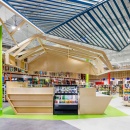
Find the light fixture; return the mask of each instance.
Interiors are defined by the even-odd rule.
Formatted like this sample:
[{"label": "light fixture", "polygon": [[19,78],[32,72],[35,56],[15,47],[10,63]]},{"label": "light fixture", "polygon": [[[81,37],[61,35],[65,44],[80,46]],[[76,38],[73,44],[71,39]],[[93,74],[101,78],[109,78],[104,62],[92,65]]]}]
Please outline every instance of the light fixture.
[{"label": "light fixture", "polygon": [[20,29],[21,28],[16,29],[19,31]]},{"label": "light fixture", "polygon": [[130,37],[128,40],[128,43],[130,43]]},{"label": "light fixture", "polygon": [[[14,17],[14,25],[12,25],[12,28],[13,30],[16,29],[17,26],[16,21],[16,14]],[[20,30],[20,28],[19,28],[16,30]]]},{"label": "light fixture", "polygon": [[16,27],[17,26],[12,26],[13,31]]}]

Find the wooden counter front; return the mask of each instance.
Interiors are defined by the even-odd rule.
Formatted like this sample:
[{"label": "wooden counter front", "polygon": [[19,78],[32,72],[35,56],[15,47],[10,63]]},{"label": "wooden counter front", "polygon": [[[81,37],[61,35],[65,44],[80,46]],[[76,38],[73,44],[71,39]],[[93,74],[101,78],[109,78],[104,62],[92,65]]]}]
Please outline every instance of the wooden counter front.
[{"label": "wooden counter front", "polygon": [[80,88],[80,90],[78,91],[80,91],[79,106],[79,114],[103,114],[105,110],[109,104],[110,100],[111,102],[112,97],[110,96],[96,96],[96,89],[94,88]]},{"label": "wooden counter front", "polygon": [[16,114],[53,114],[53,101],[54,89],[52,88],[34,88],[12,87],[7,86],[7,99],[13,109]]}]

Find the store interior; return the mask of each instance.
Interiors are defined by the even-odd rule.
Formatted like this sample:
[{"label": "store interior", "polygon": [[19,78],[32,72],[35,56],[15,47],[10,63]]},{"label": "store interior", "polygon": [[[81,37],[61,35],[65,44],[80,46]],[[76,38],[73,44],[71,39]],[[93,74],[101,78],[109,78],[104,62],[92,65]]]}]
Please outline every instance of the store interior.
[{"label": "store interior", "polygon": [[[125,117],[130,115],[130,33],[130,24],[129,15],[130,5],[128,0],[101,0],[90,0],[86,2],[77,0],[75,2],[71,0],[65,1],[51,0],[39,1],[31,0],[33,1],[3,0],[0,3],[0,77],[0,118],[21,119],[53,120],[65,120],[68,124],[67,120],[82,119],[121,117]],[[56,2],[58,7],[56,10]],[[62,10],[63,16],[60,13]]]}]

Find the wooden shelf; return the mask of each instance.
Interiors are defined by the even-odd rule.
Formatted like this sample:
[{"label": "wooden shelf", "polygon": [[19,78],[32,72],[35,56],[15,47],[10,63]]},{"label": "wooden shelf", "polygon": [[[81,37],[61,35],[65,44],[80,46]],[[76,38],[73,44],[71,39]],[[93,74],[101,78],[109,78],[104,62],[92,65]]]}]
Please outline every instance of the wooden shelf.
[{"label": "wooden shelf", "polygon": [[33,108],[37,108],[41,107],[46,108],[53,108],[53,106],[14,106],[14,108],[18,108],[16,107],[21,108],[30,108],[28,107]]},{"label": "wooden shelf", "polygon": [[3,66],[7,66],[12,67],[26,71],[29,71],[27,70],[22,68],[12,64],[7,63],[9,64],[3,64]]},{"label": "wooden shelf", "polygon": [[53,115],[53,113],[17,113],[17,115]]},{"label": "wooden shelf", "polygon": [[44,94],[24,94],[18,93],[16,94],[8,93],[8,95],[45,95],[43,96],[50,95],[54,95],[52,93]]},{"label": "wooden shelf", "polygon": [[46,102],[51,101],[54,101],[52,100],[39,99],[10,99],[10,101],[41,101],[39,102],[44,101],[48,101]]}]

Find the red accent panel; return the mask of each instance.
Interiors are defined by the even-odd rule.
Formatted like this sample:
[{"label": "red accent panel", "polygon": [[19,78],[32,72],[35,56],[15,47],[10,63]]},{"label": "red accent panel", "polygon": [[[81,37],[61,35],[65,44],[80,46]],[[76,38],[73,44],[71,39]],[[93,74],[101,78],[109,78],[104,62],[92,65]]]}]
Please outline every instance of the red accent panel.
[{"label": "red accent panel", "polygon": [[108,85],[110,85],[110,73],[108,73]]},{"label": "red accent panel", "polygon": [[104,85],[104,82],[95,82],[96,85]]}]

